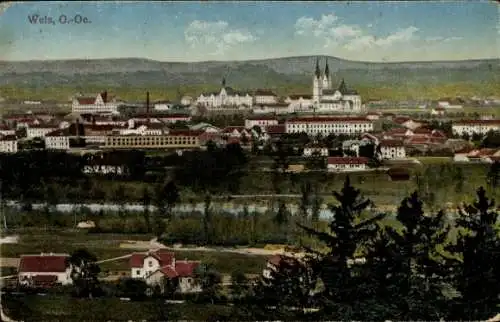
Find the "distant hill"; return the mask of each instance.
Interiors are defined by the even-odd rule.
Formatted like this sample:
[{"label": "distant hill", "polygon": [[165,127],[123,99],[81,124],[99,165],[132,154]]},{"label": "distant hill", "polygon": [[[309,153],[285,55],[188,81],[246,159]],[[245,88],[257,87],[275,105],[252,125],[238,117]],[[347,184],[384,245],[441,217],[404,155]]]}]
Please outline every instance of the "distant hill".
[{"label": "distant hill", "polygon": [[[38,87],[61,85],[74,85],[91,84],[98,86],[165,86],[195,84],[219,84],[223,76],[231,86],[243,88],[270,87],[286,84],[302,83],[306,84],[310,82],[317,56],[303,56],[260,60],[238,61],[214,61],[183,63],[165,62],[136,58],[116,59],[72,60],[0,62],[0,85],[8,85]],[[320,56],[320,65],[323,70],[326,58],[335,81],[345,78],[352,86],[378,83],[382,85],[401,83],[427,83],[431,84],[455,82],[500,82],[500,59],[492,59],[457,61],[381,63],[350,61],[334,57]]]}]

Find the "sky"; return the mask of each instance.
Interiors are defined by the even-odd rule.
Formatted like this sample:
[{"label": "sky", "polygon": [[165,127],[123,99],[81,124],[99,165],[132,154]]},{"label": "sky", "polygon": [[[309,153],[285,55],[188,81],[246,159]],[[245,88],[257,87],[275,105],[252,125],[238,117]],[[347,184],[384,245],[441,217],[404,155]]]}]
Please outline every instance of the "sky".
[{"label": "sky", "polygon": [[[243,60],[312,55],[327,55],[355,61],[419,61],[500,58],[500,5],[494,1],[472,0],[468,1],[418,2],[372,1],[350,2],[170,2],[32,2],[12,3],[0,10],[0,60],[33,60],[119,58],[137,57],[163,61],[182,62],[216,60]],[[35,15],[52,18],[53,23],[34,23]]]}]

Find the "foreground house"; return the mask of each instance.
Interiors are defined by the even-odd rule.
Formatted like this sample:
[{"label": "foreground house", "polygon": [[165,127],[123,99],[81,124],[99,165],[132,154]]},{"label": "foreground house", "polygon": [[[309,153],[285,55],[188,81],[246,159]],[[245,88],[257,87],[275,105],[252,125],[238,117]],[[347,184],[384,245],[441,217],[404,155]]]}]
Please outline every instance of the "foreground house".
[{"label": "foreground house", "polygon": [[69,263],[69,254],[45,254],[43,253],[39,255],[22,255],[20,259],[18,270],[18,282],[24,286],[52,286],[58,284],[67,285],[72,283],[71,276],[71,267]]},{"label": "foreground house", "polygon": [[174,280],[178,282],[178,291],[184,293],[201,292],[201,287],[195,278],[195,271],[201,263],[198,261],[176,260],[174,253],[163,250],[158,250],[145,253],[135,253],[130,257],[131,278],[143,279],[149,286],[163,286],[165,279]]}]

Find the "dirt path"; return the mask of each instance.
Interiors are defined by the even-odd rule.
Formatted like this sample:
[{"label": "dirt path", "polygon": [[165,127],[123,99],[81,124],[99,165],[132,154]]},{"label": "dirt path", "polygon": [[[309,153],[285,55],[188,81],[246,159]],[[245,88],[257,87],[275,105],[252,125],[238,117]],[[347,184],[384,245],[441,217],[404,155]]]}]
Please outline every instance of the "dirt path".
[{"label": "dirt path", "polygon": [[[287,252],[283,249],[270,250],[259,248],[223,248],[201,247],[169,247],[162,244],[154,239],[148,242],[138,241],[128,241],[125,243],[120,244],[120,248],[124,249],[128,249],[140,251],[145,251],[151,249],[165,249],[173,251],[188,251],[211,252],[219,252],[234,253],[248,255],[253,255],[270,256],[280,254],[287,254],[291,255],[291,253]],[[295,253],[294,256],[300,256],[304,254],[299,253]]]}]

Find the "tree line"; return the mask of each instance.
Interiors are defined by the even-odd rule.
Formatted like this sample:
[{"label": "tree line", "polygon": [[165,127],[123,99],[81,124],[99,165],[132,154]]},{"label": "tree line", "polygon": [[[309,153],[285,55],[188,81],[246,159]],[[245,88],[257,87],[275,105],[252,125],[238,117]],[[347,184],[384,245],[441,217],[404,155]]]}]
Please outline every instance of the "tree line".
[{"label": "tree line", "polygon": [[[362,197],[360,191],[354,188],[347,179],[341,191],[334,193],[338,205],[331,206],[334,217],[327,230],[319,230],[299,222],[299,227],[325,245],[327,250],[308,249],[305,258],[283,257],[271,276],[259,278],[246,289],[236,311],[242,319],[274,318],[279,319],[312,320],[482,320],[490,318],[498,312],[500,303],[500,254],[498,250],[500,243],[498,221],[500,215],[482,187],[477,190],[476,202],[461,208],[455,221],[447,220],[447,216],[442,210],[432,214],[425,214],[418,192],[412,193],[401,202],[396,217],[402,228],[398,229],[380,224],[387,214],[374,214],[359,221],[360,216],[369,206],[371,201]],[[353,264],[352,260],[361,255],[363,262]],[[452,230],[458,231],[454,238],[450,237]]]}]

